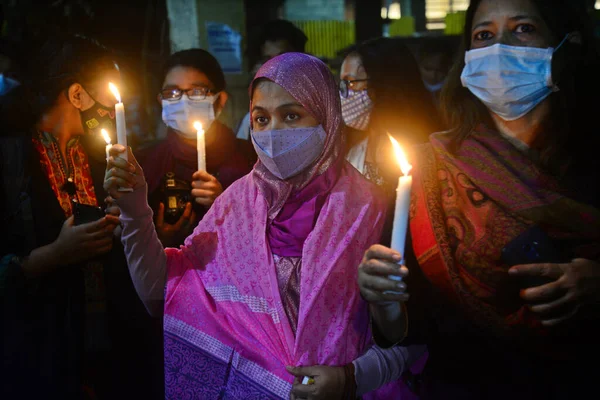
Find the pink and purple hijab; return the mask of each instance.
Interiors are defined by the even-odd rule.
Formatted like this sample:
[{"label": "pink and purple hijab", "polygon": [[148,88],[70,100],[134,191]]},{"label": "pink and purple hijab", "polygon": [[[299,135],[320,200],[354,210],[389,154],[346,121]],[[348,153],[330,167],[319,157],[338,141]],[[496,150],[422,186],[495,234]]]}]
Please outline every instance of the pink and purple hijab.
[{"label": "pink and purple hijab", "polygon": [[[167,282],[164,309],[166,397],[170,399],[287,399],[294,378],[285,370],[285,365],[345,365],[360,356],[370,344],[369,322],[366,304],[361,300],[356,283],[358,266],[365,250],[379,240],[385,213],[384,203],[374,187],[342,159],[341,117],[339,99],[334,79],[324,63],[311,56],[288,52],[269,61],[258,72],[255,79],[268,79],[283,87],[322,124],[327,133],[324,151],[318,160],[301,174],[286,181],[275,178],[259,161],[250,174],[237,181],[220,196],[181,249],[167,249]],[[278,286],[276,266],[273,255],[275,251],[287,254],[299,252],[302,262],[298,319],[295,333],[288,320]]]}]

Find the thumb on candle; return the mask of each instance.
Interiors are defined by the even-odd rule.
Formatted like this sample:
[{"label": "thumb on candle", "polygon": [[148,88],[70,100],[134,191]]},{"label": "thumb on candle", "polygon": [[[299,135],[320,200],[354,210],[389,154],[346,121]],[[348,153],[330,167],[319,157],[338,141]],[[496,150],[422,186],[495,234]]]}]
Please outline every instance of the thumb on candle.
[{"label": "thumb on candle", "polygon": [[122,145],[117,143],[118,144],[113,144],[110,150],[110,154],[114,156],[117,156],[125,152],[126,150],[125,146]]},{"label": "thumb on candle", "polygon": [[202,170],[198,170],[193,174],[192,179],[194,181],[201,180],[207,182],[208,182],[214,179],[214,177],[207,172]]}]

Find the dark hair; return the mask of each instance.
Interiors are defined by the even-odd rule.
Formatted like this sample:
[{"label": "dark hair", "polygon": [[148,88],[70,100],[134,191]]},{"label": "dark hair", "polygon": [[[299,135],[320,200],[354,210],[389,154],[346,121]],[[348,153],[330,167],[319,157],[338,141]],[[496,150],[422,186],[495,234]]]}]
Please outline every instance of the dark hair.
[{"label": "dark hair", "polygon": [[369,78],[368,86],[375,94],[373,101],[374,105],[371,117],[370,128],[383,135],[387,132],[391,134],[401,133],[413,143],[422,143],[427,141],[429,135],[441,129],[437,112],[431,94],[425,89],[416,60],[407,46],[399,38],[377,38],[362,43],[349,50],[348,54],[358,54]]},{"label": "dark hair", "polygon": [[[576,150],[574,146],[579,145],[582,151],[591,140],[597,140],[591,135],[590,128],[597,125],[589,120],[595,115],[588,99],[597,97],[598,81],[596,76],[599,67],[596,46],[591,31],[589,18],[582,5],[571,0],[531,0],[538,10],[556,40],[555,47],[568,33],[579,32],[583,40],[580,46],[565,43],[563,52],[570,56],[562,57],[567,65],[559,76],[554,77],[561,90],[550,96],[552,111],[549,120],[545,122],[546,135],[541,135],[533,145],[541,151],[541,165],[548,168],[552,159],[571,158]],[[465,65],[464,58],[466,51],[470,48],[472,27],[474,16],[482,0],[472,0],[467,11],[461,47],[441,94],[441,106],[444,119],[455,139],[454,150],[458,149],[462,141],[481,123],[493,126],[488,110],[468,89],[462,86],[460,76]],[[555,60],[553,60],[553,75],[555,74]]]},{"label": "dark hair", "polygon": [[290,46],[290,51],[304,53],[306,43],[308,39],[304,32],[288,20],[276,19],[267,22],[255,28],[250,35],[248,49],[249,65],[252,66],[261,59],[261,47],[268,41],[273,41],[284,40],[288,42]]},{"label": "dark hair", "polygon": [[[80,35],[62,34],[53,31],[45,34],[40,38],[32,38],[32,43],[22,44],[23,49],[20,57],[21,71],[21,85],[12,91],[9,99],[3,103],[2,112],[2,118],[25,120],[34,124],[55,104],[60,94],[65,92],[73,83],[80,83],[90,90],[89,86],[99,79],[108,71],[114,71],[118,69],[111,52],[94,40]],[[18,115],[6,115],[15,113]]]},{"label": "dark hair", "polygon": [[437,55],[441,56],[441,69],[446,72],[449,70],[453,62],[456,50],[456,46],[453,41],[448,40],[444,37],[423,37],[420,41],[417,47],[416,53],[415,55],[418,63],[420,63],[428,57],[431,56]]},{"label": "dark hair", "polygon": [[170,70],[178,66],[193,68],[205,74],[214,86],[216,91],[223,91],[226,87],[225,77],[222,69],[216,58],[207,51],[198,48],[194,48],[176,52],[168,58],[163,68],[163,78],[167,75]]},{"label": "dark hair", "polygon": [[306,43],[308,39],[302,30],[297,27],[290,21],[278,19],[270,21],[264,24],[259,38],[259,44],[261,45],[268,41],[286,40],[290,44],[292,52],[304,52]]}]

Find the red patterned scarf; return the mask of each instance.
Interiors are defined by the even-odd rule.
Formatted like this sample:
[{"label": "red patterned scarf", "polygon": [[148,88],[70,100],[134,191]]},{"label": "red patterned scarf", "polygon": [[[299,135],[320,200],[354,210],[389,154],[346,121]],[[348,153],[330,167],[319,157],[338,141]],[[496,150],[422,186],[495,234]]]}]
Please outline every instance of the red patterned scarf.
[{"label": "red patterned scarf", "polygon": [[66,158],[63,160],[57,141],[50,133],[40,133],[33,137],[32,141],[35,149],[39,155],[41,165],[45,175],[48,179],[53,191],[67,218],[72,214],[71,199],[71,195],[62,189],[69,178],[73,181],[76,191],[73,197],[78,203],[98,206],[87,155],[77,137],[68,142]]},{"label": "red patterned scarf", "polygon": [[411,212],[411,231],[413,246],[421,268],[428,280],[441,291],[448,300],[465,309],[473,321],[501,337],[535,338],[547,333],[519,298],[519,287],[507,272],[510,267],[501,263],[501,249],[530,226],[538,224],[555,239],[574,239],[583,244],[573,250],[576,256],[595,260],[600,254],[600,211],[593,207],[576,202],[568,192],[561,188],[556,180],[544,172],[522,152],[497,133],[479,129],[465,140],[455,154],[450,151],[451,137],[447,134],[432,134],[429,144],[420,147],[417,152]]}]

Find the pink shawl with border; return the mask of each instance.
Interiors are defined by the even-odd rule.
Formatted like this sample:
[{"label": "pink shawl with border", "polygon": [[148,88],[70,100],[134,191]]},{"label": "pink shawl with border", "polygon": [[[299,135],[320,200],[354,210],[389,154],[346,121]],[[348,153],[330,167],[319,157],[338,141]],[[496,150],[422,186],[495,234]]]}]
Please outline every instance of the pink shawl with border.
[{"label": "pink shawl with border", "polygon": [[[277,57],[263,66],[257,75],[270,79],[284,87],[322,123],[328,135],[324,152],[314,165],[299,176],[287,181],[276,180],[259,162],[252,173],[235,182],[214,204],[181,249],[167,249],[167,284],[165,296],[165,376],[167,398],[245,398],[288,398],[293,378],[285,369],[285,365],[345,365],[360,356],[371,344],[367,308],[360,297],[356,283],[358,266],[365,250],[380,239],[386,206],[374,188],[348,163],[334,163],[341,154],[340,106],[335,82],[324,64],[310,56],[290,53]],[[324,202],[313,230],[306,239],[302,253],[299,318],[295,337],[288,321],[279,292],[274,261],[266,236],[267,228],[294,189],[299,189],[329,168],[338,166],[340,175]],[[313,85],[312,90],[307,90],[306,84]]]}]

